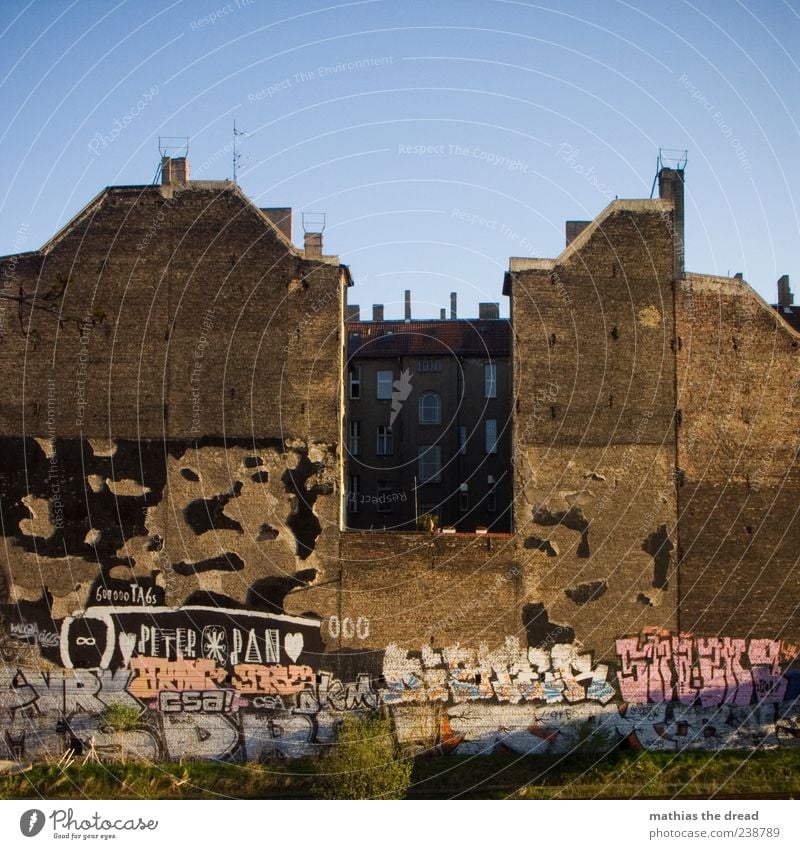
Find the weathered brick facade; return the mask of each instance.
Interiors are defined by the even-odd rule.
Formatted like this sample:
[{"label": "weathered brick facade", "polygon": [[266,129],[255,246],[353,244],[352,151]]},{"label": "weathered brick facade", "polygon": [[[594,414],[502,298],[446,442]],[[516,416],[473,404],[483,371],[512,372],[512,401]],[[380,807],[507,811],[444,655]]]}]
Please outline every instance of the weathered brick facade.
[{"label": "weathered brick facade", "polygon": [[[7,756],[27,759],[91,744],[110,757],[261,757],[310,753],[331,740],[340,711],[384,706],[393,712],[399,737],[443,750],[484,751],[501,742],[523,752],[565,750],[586,722],[650,748],[772,744],[798,739],[797,681],[790,669],[800,634],[798,580],[798,336],[742,282],[683,273],[682,172],[662,172],[659,200],[617,200],[587,226],[572,226],[568,246],[556,260],[511,258],[505,289],[511,300],[513,534],[381,533],[343,530],[344,304],[350,273],[313,238],[302,252],[285,237],[287,209],[260,211],[230,182],[186,182],[184,168],[170,167],[164,185],[107,188],[40,251],[1,260],[0,358],[9,386],[0,405],[3,628],[0,705]],[[141,728],[114,737],[101,722],[105,705],[121,701],[141,709]]]}]

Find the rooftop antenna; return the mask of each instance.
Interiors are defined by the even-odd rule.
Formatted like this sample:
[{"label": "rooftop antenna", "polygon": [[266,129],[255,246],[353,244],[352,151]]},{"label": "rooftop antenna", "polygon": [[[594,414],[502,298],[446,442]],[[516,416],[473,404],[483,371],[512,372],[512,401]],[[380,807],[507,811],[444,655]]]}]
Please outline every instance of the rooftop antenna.
[{"label": "rooftop antenna", "polygon": [[688,149],[675,149],[659,148],[656,171],[651,190],[650,199],[653,199],[659,173],[665,166],[679,171],[685,170],[688,160]]},{"label": "rooftop antenna", "polygon": [[247,131],[237,130],[235,118],[233,124],[233,180],[235,184],[237,180],[241,157],[241,153],[237,152],[237,136],[247,136]]},{"label": "rooftop antenna", "polygon": [[304,233],[323,233],[326,225],[326,213],[312,212],[302,212],[302,224]]},{"label": "rooftop antenna", "polygon": [[164,158],[187,158],[189,149],[189,136],[174,137],[166,136],[158,136],[158,147],[160,155],[159,165],[155,176],[154,183],[160,179],[161,163]]}]

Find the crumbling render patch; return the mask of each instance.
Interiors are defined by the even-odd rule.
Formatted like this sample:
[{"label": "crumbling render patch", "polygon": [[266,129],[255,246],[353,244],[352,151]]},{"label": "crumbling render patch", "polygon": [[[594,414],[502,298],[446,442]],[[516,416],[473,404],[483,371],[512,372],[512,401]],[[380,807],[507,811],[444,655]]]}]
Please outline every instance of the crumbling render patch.
[{"label": "crumbling render patch", "polygon": [[239,555],[234,552],[225,552],[224,554],[193,563],[181,562],[173,564],[173,569],[178,575],[187,576],[211,571],[234,572],[243,570],[245,566],[244,562]]},{"label": "crumbling render patch", "polygon": [[671,563],[671,556],[674,546],[669,537],[666,525],[662,524],[657,530],[649,535],[642,545],[642,549],[654,558],[654,570],[653,587],[664,590],[668,588],[668,574]]},{"label": "crumbling render patch", "polygon": [[607,584],[605,580],[598,580],[596,581],[582,583],[572,588],[565,590],[565,595],[576,604],[581,606],[591,602],[595,601],[605,594],[608,588]]},{"label": "crumbling render patch", "polygon": [[528,647],[549,647],[558,643],[574,643],[575,634],[573,629],[569,626],[551,622],[543,603],[524,604],[522,611],[522,620],[527,633]]},{"label": "crumbling render patch", "polygon": [[243,534],[243,528],[239,522],[225,515],[224,508],[231,499],[239,496],[242,490],[243,483],[237,480],[229,492],[214,496],[208,499],[197,499],[190,502],[184,509],[184,519],[196,535],[201,535],[211,530],[232,530]]},{"label": "crumbling render patch", "polygon": [[546,553],[550,558],[558,555],[559,551],[555,543],[549,540],[536,537],[527,537],[524,543],[524,548],[529,549],[538,550]]},{"label": "crumbling render patch", "polygon": [[533,512],[533,522],[543,526],[557,526],[561,525],[582,535],[576,554],[581,558],[590,558],[590,551],[588,537],[589,522],[586,518],[581,507],[572,505],[567,511],[552,512],[542,505]]},{"label": "crumbling render patch", "polygon": [[317,497],[322,494],[329,494],[332,488],[326,483],[316,483],[309,487],[308,482],[312,477],[319,474],[324,466],[321,462],[312,462],[307,453],[303,452],[295,469],[287,469],[281,479],[287,492],[293,495],[293,510],[286,523],[294,535],[296,542],[296,555],[302,560],[307,559],[313,551],[321,531],[321,525],[313,509]]}]

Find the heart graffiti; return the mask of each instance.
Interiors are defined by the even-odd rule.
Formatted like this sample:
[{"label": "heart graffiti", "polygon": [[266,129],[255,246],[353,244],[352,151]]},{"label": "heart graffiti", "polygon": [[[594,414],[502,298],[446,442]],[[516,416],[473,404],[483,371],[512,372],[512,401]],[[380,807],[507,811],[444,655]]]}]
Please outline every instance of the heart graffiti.
[{"label": "heart graffiti", "polygon": [[292,661],[297,661],[298,658],[303,650],[304,642],[302,633],[287,634],[284,641],[284,648],[286,653]]}]

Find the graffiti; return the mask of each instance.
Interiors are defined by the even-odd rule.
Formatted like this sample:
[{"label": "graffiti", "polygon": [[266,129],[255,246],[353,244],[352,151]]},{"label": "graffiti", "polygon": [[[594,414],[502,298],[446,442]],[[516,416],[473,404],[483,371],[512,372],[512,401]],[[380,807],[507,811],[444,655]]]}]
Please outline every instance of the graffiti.
[{"label": "graffiti", "polygon": [[158,710],[164,713],[230,713],[233,707],[233,692],[229,690],[211,690],[199,691],[186,690],[182,691],[159,691]]},{"label": "graffiti", "polygon": [[743,705],[780,702],[784,699],[788,682],[783,673],[788,661],[797,654],[797,648],[778,641],[765,639],[695,638],[690,635],[647,634],[640,637],[627,637],[615,641],[620,661],[618,680],[623,701],[633,704],[658,703],[675,700],[687,706],[698,701],[704,708],[724,704]]},{"label": "graffiti", "polygon": [[57,632],[48,630],[40,630],[37,622],[28,622],[26,623],[10,623],[10,637],[17,640],[40,645],[44,647],[53,648],[59,644],[59,635]]},{"label": "graffiti", "polygon": [[382,694],[384,702],[390,705],[424,701],[459,702],[495,699],[500,702],[542,701],[551,704],[591,701],[608,702],[616,693],[608,681],[608,666],[601,664],[594,667],[591,655],[572,644],[556,644],[550,649],[522,648],[517,638],[509,637],[501,648],[491,651],[482,643],[478,650],[464,648],[458,645],[435,651],[423,646],[418,658],[392,644],[386,650],[384,664],[385,689]]},{"label": "graffiti", "polygon": [[303,658],[318,657],[323,651],[319,620],[315,619],[232,609],[188,605],[181,608],[97,607],[89,608],[80,616],[66,618],[61,625],[58,650],[45,656],[67,668],[125,668],[133,656],[174,660],[209,660],[231,671],[239,663],[304,663]]},{"label": "graffiti", "polygon": [[368,618],[364,617],[358,617],[355,621],[350,617],[345,617],[341,619],[335,615],[331,615],[328,621],[328,632],[330,637],[337,640],[340,636],[345,639],[352,639],[356,637],[360,640],[365,640],[369,637],[370,629],[370,622]]}]

